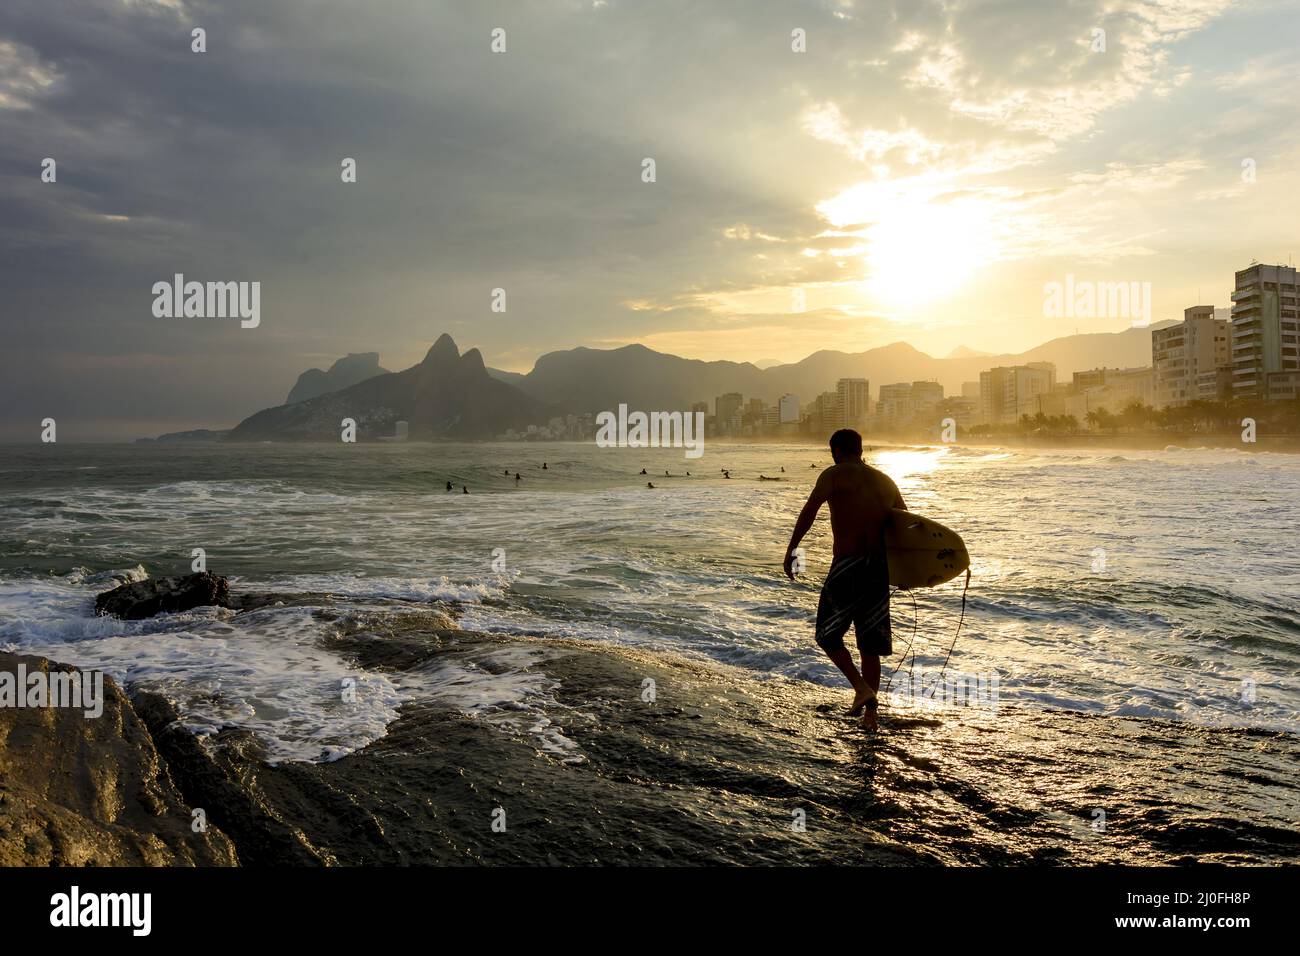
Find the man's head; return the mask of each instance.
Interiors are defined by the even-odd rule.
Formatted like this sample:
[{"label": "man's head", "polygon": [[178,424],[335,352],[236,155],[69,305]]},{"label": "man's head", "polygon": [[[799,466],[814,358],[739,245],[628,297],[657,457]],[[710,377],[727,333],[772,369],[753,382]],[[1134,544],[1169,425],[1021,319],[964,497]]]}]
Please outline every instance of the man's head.
[{"label": "man's head", "polygon": [[840,429],[831,436],[829,442],[832,457],[837,464],[859,460],[862,454],[862,439],[860,434],[852,429]]}]

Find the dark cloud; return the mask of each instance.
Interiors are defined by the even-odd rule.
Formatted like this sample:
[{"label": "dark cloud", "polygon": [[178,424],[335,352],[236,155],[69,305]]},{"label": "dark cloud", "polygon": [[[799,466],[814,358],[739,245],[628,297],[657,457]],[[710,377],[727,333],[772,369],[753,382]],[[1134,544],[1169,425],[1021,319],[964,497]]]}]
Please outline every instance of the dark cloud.
[{"label": "dark cloud", "polygon": [[[681,299],[738,288],[835,279],[841,268],[800,252],[850,244],[823,240],[815,204],[863,177],[864,162],[911,169],[907,141],[932,144],[940,161],[966,162],[981,152],[1025,148],[1043,134],[951,108],[953,97],[996,100],[1063,67],[1065,80],[1108,67],[1087,60],[1040,3],[974,5],[961,15],[929,2],[493,2],[295,0],[162,3],[149,0],[6,0],[0,11],[0,312],[5,338],[0,439],[26,436],[45,415],[71,417],[63,434],[118,440],[138,422],[222,426],[283,397],[299,372],[350,351],[377,350],[391,369],[416,360],[441,330],[506,365],[548,349],[718,324]],[[262,327],[243,331],[235,321],[154,319],[150,287],[177,272],[196,279],[261,281]],[[868,158],[802,129],[809,110],[834,101],[849,130],[916,130]],[[962,53],[948,85],[916,82],[917,65],[946,42]],[[723,232],[741,223],[772,241],[731,241]],[[46,155],[58,160],[58,184],[41,184],[38,165]],[[509,312],[488,311],[490,289],[507,288]],[[808,30],[808,54],[789,52],[793,27]],[[489,31],[506,28],[508,53],[490,53]],[[358,183],[340,183],[342,158],[357,159]],[[207,30],[207,53],[189,51],[194,26]],[[656,159],[658,182],[640,182],[641,160]],[[1083,33],[1096,4],[1073,4]],[[908,53],[893,52],[913,35],[928,38]],[[631,300],[656,301],[661,309],[629,309]]]}]

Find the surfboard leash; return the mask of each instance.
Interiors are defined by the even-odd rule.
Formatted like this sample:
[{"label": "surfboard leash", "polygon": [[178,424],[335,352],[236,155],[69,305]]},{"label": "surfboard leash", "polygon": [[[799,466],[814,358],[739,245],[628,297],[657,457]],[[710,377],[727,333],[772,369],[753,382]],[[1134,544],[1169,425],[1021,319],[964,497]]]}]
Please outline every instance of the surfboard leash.
[{"label": "surfboard leash", "polygon": [[932,699],[934,691],[942,680],[963,624],[967,601],[967,595],[971,574],[969,566],[966,571],[965,583],[963,589],[959,622],[938,677],[929,695]]},{"label": "surfboard leash", "polygon": [[[909,681],[914,686],[915,647],[919,618],[919,608],[914,595],[909,591],[914,610],[914,623],[912,636],[899,662],[891,672],[880,693],[887,693],[897,672],[907,660],[909,650],[912,656],[909,671]],[[928,696],[932,700],[934,691],[942,680],[964,622],[971,571],[967,568],[961,602],[961,609],[958,624],[944,660],[940,673]],[[894,588],[890,593],[891,607],[893,594],[902,589]]]},{"label": "surfboard leash", "polygon": [[[908,652],[912,651],[912,662],[909,668],[909,680],[914,679],[915,652],[915,645],[919,621],[919,606],[914,595],[909,590],[908,594],[912,601],[914,610],[914,623],[912,635],[904,652],[899,662],[887,678],[882,693],[888,692],[893,677],[907,660]],[[892,598],[901,588],[893,588],[888,595],[892,614]]]}]

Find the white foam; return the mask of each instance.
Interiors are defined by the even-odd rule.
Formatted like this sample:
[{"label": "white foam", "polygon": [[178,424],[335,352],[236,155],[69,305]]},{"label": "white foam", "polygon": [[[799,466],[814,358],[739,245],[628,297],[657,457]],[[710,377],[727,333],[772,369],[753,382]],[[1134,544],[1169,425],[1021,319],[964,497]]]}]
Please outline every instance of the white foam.
[{"label": "white foam", "polygon": [[[330,625],[315,618],[312,607],[275,608],[241,614],[209,607],[137,622],[90,615],[93,590],[67,577],[26,581],[0,580],[0,604],[7,612],[0,624],[0,646],[19,653],[34,654],[81,667],[102,670],[123,685],[160,692],[176,703],[184,724],[198,734],[210,734],[229,726],[250,730],[263,742],[269,761],[337,759],[380,737],[405,697],[394,681],[383,674],[361,670],[319,644]],[[355,682],[355,704],[344,700],[343,680]]]},{"label": "white foam", "polygon": [[536,668],[539,664],[562,653],[553,649],[514,645],[486,649],[471,657],[461,657],[454,663],[437,663],[424,672],[421,689],[432,698],[455,707],[463,713],[518,734],[525,734],[535,739],[542,750],[564,762],[577,763],[587,759],[580,753],[577,743],[566,737],[550,715],[562,708],[551,693],[560,683]]}]

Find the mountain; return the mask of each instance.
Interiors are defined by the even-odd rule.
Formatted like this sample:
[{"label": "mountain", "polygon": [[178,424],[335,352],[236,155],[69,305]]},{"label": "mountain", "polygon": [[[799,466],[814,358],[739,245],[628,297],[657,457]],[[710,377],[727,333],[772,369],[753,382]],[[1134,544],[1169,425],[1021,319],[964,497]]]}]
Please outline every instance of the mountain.
[{"label": "mountain", "polygon": [[955,348],[947,354],[946,358],[961,358],[984,357],[993,353],[990,353],[972,349],[963,345]]},{"label": "mountain", "polygon": [[621,401],[633,409],[689,409],[692,402],[712,399],[723,392],[740,391],[747,395],[760,395],[764,372],[749,363],[693,360],[658,352],[638,344],[611,350],[598,350],[583,347],[542,355],[520,385],[529,395],[575,412],[594,412],[616,409]]},{"label": "mountain", "polygon": [[407,421],[410,439],[447,438],[476,439],[493,437],[509,429],[544,422],[559,410],[489,375],[477,348],[461,355],[450,335],[442,334],[419,364],[400,372],[379,374],[346,388],[292,404],[262,410],[241,422],[228,436],[233,441],[286,440],[339,441],[342,418],[355,419],[359,441],[394,435],[396,421]]},{"label": "mountain", "polygon": [[761,369],[750,363],[690,360],[635,345],[609,350],[581,348],[548,353],[539,358],[532,371],[516,380],[519,388],[536,398],[577,413],[616,409],[620,401],[640,410],[688,409],[697,400],[712,403],[718,395],[733,391],[774,403],[785,393],[794,393],[804,403],[833,388],[839,378],[860,377],[869,379],[874,393],[883,384],[921,380],[938,380],[949,394],[960,394],[961,383],[978,380],[980,370],[1044,360],[1056,364],[1058,379],[1068,380],[1073,372],[1100,367],[1130,367],[1150,365],[1150,330],[1161,325],[1148,328],[1060,337],[1022,353],[993,355],[968,351],[945,358],[935,358],[901,341],[855,354],[830,350],[817,351],[800,361]]},{"label": "mountain", "polygon": [[327,372],[315,367],[302,373],[288,395],[285,404],[292,404],[350,387],[376,375],[387,374],[389,370],[379,367],[379,353],[369,352],[350,354],[335,361]]},{"label": "mountain", "polygon": [[498,380],[517,387],[521,386],[525,378],[525,374],[488,367],[487,371],[490,376]]}]

